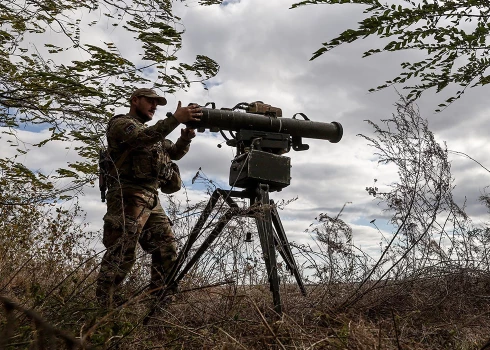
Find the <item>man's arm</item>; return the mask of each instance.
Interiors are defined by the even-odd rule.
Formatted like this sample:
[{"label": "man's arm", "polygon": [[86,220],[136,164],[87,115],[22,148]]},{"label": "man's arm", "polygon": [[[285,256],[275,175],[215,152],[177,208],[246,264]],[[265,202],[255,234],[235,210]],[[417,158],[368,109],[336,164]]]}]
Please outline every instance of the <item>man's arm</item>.
[{"label": "man's arm", "polygon": [[164,144],[165,150],[169,153],[170,159],[175,160],[179,160],[189,151],[191,140],[197,135],[193,129],[186,128],[181,130],[181,135],[178,139],[175,144],[169,140],[165,140]]},{"label": "man's arm", "polygon": [[132,148],[136,148],[150,145],[162,140],[176,128],[180,124],[174,116],[158,121],[154,126],[146,127],[142,124],[129,117],[117,118],[109,125],[108,136],[119,143],[124,143]]},{"label": "man's arm", "polygon": [[133,148],[150,145],[162,140],[176,128],[180,123],[184,123],[190,121],[198,121],[202,115],[201,108],[196,105],[191,105],[187,107],[182,107],[179,100],[177,108],[174,114],[163,120],[158,121],[154,126],[146,127],[140,123],[129,117],[125,118],[116,118],[110,125],[108,135],[119,143],[124,143]]}]

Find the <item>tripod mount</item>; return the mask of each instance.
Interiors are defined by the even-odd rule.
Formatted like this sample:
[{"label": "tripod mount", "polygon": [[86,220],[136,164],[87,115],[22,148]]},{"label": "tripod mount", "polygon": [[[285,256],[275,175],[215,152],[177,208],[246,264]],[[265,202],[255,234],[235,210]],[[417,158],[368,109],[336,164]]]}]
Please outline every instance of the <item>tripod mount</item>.
[{"label": "tripod mount", "polygon": [[[241,191],[216,189],[211,196],[205,209],[201,214],[178,257],[175,265],[166,282],[167,286],[178,283],[200,258],[222,232],[228,222],[235,216],[242,215],[254,218],[256,225],[274,304],[274,309],[278,314],[282,314],[282,308],[276,251],[280,254],[287,268],[296,280],[302,293],[306,297],[306,291],[288,241],[275,204],[269,197],[270,191],[278,191],[290,184],[290,158],[273,153],[284,149],[285,144],[282,136],[272,134],[265,135],[247,130],[237,133],[240,147],[248,143],[250,147],[243,147],[244,151],[233,159],[230,168],[229,185],[245,189]],[[228,204],[229,208],[218,220],[214,228],[184,267],[183,262],[188,258],[190,250],[197,240],[204,225],[221,197]],[[233,198],[249,199],[250,206],[246,210],[240,209]]]}]

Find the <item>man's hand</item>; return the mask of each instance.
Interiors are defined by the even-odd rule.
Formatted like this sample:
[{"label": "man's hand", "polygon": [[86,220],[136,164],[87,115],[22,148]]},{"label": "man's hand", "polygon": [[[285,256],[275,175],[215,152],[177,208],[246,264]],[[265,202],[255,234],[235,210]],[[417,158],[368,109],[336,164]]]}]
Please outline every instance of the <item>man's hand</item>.
[{"label": "man's hand", "polygon": [[191,121],[199,121],[201,116],[203,115],[201,109],[198,105],[191,105],[186,107],[182,107],[181,101],[179,101],[178,104],[177,108],[174,114],[174,117],[181,123],[185,123]]},{"label": "man's hand", "polygon": [[196,133],[194,129],[186,128],[185,129],[181,129],[181,136],[179,137],[185,141],[189,141],[196,136]]}]

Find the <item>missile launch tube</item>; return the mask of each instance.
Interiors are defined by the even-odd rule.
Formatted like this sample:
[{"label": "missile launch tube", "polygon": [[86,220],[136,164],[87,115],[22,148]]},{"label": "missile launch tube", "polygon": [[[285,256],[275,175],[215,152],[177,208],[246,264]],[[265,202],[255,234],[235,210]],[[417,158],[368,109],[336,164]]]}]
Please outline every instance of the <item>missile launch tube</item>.
[{"label": "missile launch tube", "polygon": [[290,118],[274,117],[249,113],[207,108],[202,108],[203,115],[199,122],[190,122],[185,125],[189,127],[200,130],[209,129],[212,131],[224,130],[233,131],[238,131],[242,129],[288,134],[293,137],[298,137],[327,140],[333,143],[339,142],[342,139],[343,131],[341,124],[336,122],[328,123]]}]

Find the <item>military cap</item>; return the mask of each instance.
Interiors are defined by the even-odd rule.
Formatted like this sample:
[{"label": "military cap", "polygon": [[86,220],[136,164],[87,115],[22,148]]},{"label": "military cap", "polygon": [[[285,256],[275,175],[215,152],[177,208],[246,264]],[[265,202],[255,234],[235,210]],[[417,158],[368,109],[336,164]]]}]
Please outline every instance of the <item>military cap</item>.
[{"label": "military cap", "polygon": [[163,97],[158,95],[153,89],[145,88],[141,88],[134,91],[129,99],[132,100],[134,96],[135,97],[146,96],[144,97],[152,98],[156,99],[158,105],[165,105],[167,104],[167,100]]}]

